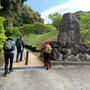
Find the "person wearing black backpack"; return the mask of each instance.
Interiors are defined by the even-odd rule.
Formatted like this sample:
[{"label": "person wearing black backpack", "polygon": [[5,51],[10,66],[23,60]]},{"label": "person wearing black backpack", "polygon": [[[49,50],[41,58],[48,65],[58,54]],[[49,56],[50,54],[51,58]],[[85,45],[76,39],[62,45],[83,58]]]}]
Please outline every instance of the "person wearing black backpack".
[{"label": "person wearing black backpack", "polygon": [[25,44],[24,43],[24,39],[23,41],[22,37],[18,37],[16,41],[17,52],[16,61],[17,62],[19,62],[19,53],[20,55],[20,61],[22,61],[24,48]]},{"label": "person wearing black backpack", "polygon": [[9,72],[12,72],[13,70],[13,61],[15,48],[15,43],[12,38],[13,37],[8,37],[8,38],[4,44],[3,47],[4,51],[5,65],[5,69],[4,76],[7,76],[8,72],[8,68],[9,60],[10,58],[10,63]]}]

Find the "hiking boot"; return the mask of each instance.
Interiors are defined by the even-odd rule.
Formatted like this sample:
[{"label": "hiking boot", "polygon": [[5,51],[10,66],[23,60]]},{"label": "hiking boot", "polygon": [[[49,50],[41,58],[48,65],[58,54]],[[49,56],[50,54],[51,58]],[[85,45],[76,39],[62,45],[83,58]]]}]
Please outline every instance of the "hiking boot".
[{"label": "hiking boot", "polygon": [[9,74],[14,71],[12,70],[7,73]]},{"label": "hiking boot", "polygon": [[16,61],[17,64],[19,61]]},{"label": "hiking boot", "polygon": [[5,74],[2,76],[6,77],[9,75]]},{"label": "hiking boot", "polygon": [[47,66],[46,70],[50,69],[48,68]]}]

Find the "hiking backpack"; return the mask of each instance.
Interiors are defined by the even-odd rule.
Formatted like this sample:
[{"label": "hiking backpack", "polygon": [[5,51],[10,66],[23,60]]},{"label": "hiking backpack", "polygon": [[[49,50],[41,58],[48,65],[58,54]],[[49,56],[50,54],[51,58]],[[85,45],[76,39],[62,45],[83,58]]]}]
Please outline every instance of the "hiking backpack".
[{"label": "hiking backpack", "polygon": [[5,50],[9,50],[12,49],[12,44],[10,40],[9,40],[5,42]]},{"label": "hiking backpack", "polygon": [[50,45],[46,45],[45,48],[44,52],[45,51],[47,53],[51,53],[52,49]]},{"label": "hiking backpack", "polygon": [[22,41],[20,40],[16,42],[16,46],[18,47],[22,47],[21,46]]}]

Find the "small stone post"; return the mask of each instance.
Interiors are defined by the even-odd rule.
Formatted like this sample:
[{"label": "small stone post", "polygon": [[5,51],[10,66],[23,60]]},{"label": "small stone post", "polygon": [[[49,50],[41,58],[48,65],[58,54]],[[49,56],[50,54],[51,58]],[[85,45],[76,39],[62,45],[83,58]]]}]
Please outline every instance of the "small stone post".
[{"label": "small stone post", "polygon": [[28,57],[29,53],[30,52],[26,51],[26,58],[25,65],[28,65]]}]

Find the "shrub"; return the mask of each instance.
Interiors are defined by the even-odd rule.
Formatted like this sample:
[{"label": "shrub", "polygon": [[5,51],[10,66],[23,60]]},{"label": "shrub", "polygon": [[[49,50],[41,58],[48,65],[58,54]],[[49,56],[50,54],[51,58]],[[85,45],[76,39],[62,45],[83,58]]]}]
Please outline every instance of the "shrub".
[{"label": "shrub", "polygon": [[46,25],[46,29],[45,30],[46,32],[50,32],[56,30],[56,28],[52,25]]},{"label": "shrub", "polygon": [[82,38],[83,42],[87,44],[90,44],[90,12],[86,13],[82,13],[80,17],[80,26]]},{"label": "shrub", "polygon": [[34,29],[32,24],[24,24],[23,26],[19,28],[21,33],[24,35],[27,34],[27,35],[31,33],[34,33]]},{"label": "shrub", "polygon": [[0,51],[1,53],[3,49],[3,45],[6,39],[5,33],[3,25],[3,23],[5,20],[5,18],[1,17],[0,18]]},{"label": "shrub", "polygon": [[18,27],[15,27],[11,29],[11,34],[12,36],[16,36],[17,37],[22,35]]},{"label": "shrub", "polygon": [[57,30],[56,29],[53,25],[47,25],[40,23],[36,23],[38,22],[34,23],[34,26],[33,24],[35,34],[41,34],[53,31],[53,30]]},{"label": "shrub", "polygon": [[37,22],[35,24],[34,22],[33,28],[34,26],[34,31],[36,34],[40,34],[45,33],[45,24],[44,24]]}]

